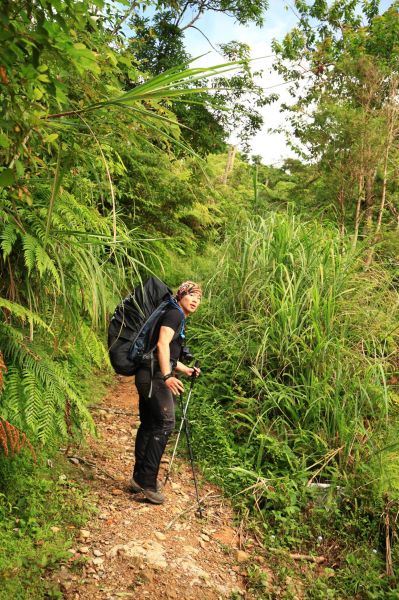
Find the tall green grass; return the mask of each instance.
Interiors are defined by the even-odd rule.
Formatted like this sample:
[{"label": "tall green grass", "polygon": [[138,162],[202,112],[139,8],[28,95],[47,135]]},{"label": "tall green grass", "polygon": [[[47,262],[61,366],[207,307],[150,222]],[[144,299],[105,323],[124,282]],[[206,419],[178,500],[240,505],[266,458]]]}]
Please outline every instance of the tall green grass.
[{"label": "tall green grass", "polygon": [[[397,597],[399,586],[396,577],[385,577],[385,565],[398,560],[396,523],[399,506],[399,480],[397,398],[393,384],[398,374],[398,295],[392,275],[377,266],[365,273],[361,255],[356,256],[334,228],[286,213],[274,212],[237,223],[222,243],[216,265],[207,284],[202,307],[191,319],[189,330],[196,356],[200,359],[203,374],[196,385],[190,410],[196,451],[208,476],[223,486],[231,499],[251,518],[274,570],[276,595],[291,599],[287,575],[301,579],[308,599],[374,598],[379,600]],[[286,550],[326,556],[326,566],[334,578],[287,561]],[[262,598],[273,597],[265,590],[255,568],[252,582]]]},{"label": "tall green grass", "polygon": [[265,217],[259,217],[243,222],[238,231],[227,238],[222,248],[219,263],[206,288],[206,303],[194,325],[196,342],[203,358],[207,381],[203,389],[204,397],[224,408],[225,423],[234,434],[237,447],[237,463],[252,471],[254,477],[273,478],[301,472],[305,481],[345,480],[357,471],[360,461],[371,461],[381,450],[390,421],[392,402],[386,382],[386,373],[392,368],[386,343],[397,344],[394,311],[399,297],[380,273],[362,275],[360,258],[344,248],[338,233],[315,222],[304,222],[293,215],[274,212]]}]

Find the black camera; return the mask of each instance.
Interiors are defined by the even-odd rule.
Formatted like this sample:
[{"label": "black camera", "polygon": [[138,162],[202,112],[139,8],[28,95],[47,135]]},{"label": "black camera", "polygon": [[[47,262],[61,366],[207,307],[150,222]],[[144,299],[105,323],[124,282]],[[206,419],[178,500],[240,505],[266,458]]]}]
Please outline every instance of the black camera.
[{"label": "black camera", "polygon": [[183,362],[188,362],[192,361],[194,357],[190,350],[188,346],[182,346],[181,350],[180,357]]}]

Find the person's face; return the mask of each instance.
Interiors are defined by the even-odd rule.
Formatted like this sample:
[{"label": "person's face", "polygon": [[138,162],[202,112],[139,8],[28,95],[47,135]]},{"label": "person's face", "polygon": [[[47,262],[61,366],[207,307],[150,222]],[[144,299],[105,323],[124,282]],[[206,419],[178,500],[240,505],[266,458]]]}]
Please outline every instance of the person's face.
[{"label": "person's face", "polygon": [[201,301],[201,296],[198,292],[194,292],[185,295],[179,300],[179,304],[183,310],[186,316],[187,316],[195,312],[199,305]]}]

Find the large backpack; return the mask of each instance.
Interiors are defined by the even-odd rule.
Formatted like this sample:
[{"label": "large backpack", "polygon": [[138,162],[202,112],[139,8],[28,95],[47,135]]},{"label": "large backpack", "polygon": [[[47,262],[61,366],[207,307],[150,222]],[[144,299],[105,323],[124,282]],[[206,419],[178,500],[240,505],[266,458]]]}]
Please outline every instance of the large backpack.
[{"label": "large backpack", "polygon": [[[178,307],[170,289],[162,281],[155,277],[150,277],[145,283],[136,287],[133,292],[118,305],[110,321],[108,332],[108,346],[110,361],[116,373],[127,376],[135,374],[143,359],[151,356],[156,347],[159,335],[161,317],[172,307]],[[184,331],[184,321],[183,319],[182,328],[178,335]]]}]

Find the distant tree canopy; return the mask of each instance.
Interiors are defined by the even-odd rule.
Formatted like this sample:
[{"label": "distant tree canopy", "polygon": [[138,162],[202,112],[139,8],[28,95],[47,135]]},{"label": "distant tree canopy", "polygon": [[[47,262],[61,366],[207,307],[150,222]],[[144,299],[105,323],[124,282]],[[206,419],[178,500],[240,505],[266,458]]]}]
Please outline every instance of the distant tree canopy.
[{"label": "distant tree canopy", "polygon": [[175,26],[184,31],[186,29],[193,26],[205,12],[214,12],[223,13],[235,19],[238,23],[243,24],[254,23],[259,26],[263,25],[265,12],[268,8],[269,4],[268,0],[220,0],[205,0],[187,1],[173,0],[164,2],[155,2],[157,12],[169,12],[171,21]]},{"label": "distant tree canopy", "polygon": [[292,130],[299,144],[292,142],[299,153],[318,164],[326,185],[318,200],[335,198],[337,215],[343,231],[347,226],[354,234],[354,244],[360,235],[369,236],[374,243],[380,234],[383,221],[389,219],[389,215],[396,217],[399,206],[399,187],[395,176],[399,145],[399,108],[398,103],[399,81],[399,4],[396,0],[382,15],[378,13],[378,2],[363,2],[361,11],[357,1],[343,0],[331,4],[324,0],[312,3],[297,0],[294,5],[299,15],[298,25],[280,42],[274,41],[274,49],[278,57],[274,66],[289,84],[294,103],[286,106]]},{"label": "distant tree canopy", "polygon": [[[249,139],[260,130],[264,122],[259,109],[273,100],[274,96],[266,97],[263,91],[254,81],[259,73],[253,72],[250,60],[250,46],[236,41],[232,41],[219,47],[219,52],[224,57],[220,60],[243,60],[243,68],[233,76],[213,81],[210,94],[198,92],[198,96],[193,96],[190,103],[173,103],[173,111],[177,116],[180,123],[188,128],[182,130],[183,137],[200,154],[223,151],[228,134],[234,130],[247,148]],[[130,26],[134,33],[131,43],[132,51],[144,69],[153,74],[158,74],[173,66],[187,64],[191,58],[184,45],[184,31],[190,27],[198,28],[195,24],[206,11],[223,12],[243,24],[253,22],[258,25],[262,24],[267,2],[243,3],[218,2],[190,3],[181,2],[158,11],[151,17],[146,17],[142,14],[134,14],[129,21]],[[198,86],[203,87],[205,82],[199,81]]]}]

